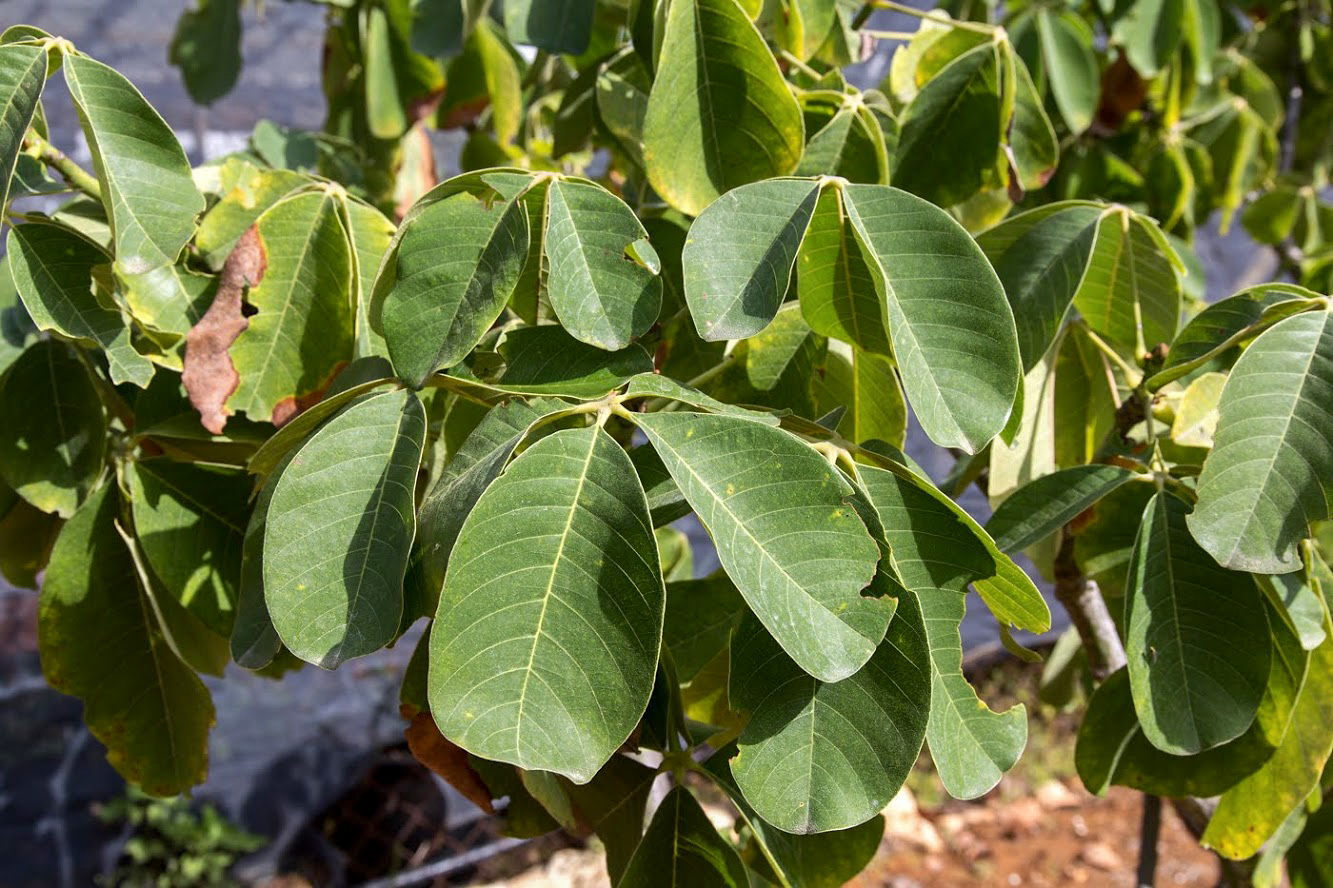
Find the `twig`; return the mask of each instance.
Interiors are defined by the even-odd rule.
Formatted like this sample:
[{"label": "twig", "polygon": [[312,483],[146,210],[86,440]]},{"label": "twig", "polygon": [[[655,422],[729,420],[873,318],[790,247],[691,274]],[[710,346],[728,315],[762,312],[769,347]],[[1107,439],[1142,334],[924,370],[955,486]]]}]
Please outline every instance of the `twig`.
[{"label": "twig", "polygon": [[1159,796],[1144,794],[1140,833],[1140,847],[1137,871],[1137,883],[1140,888],[1154,888],[1158,856],[1158,845],[1161,823],[1162,801]]},{"label": "twig", "polygon": [[990,35],[994,35],[997,30],[995,26],[987,24],[960,19],[955,19],[925,11],[889,0],[872,0],[871,7],[883,9],[888,9],[917,18],[943,25]]},{"label": "twig", "polygon": [[1087,578],[1075,558],[1073,534],[1067,526],[1062,532],[1061,543],[1054,562],[1055,592],[1057,598],[1065,608],[1082,641],[1093,677],[1099,683],[1127,663],[1125,651],[1112,618],[1096,582]]},{"label": "twig", "polygon": [[95,199],[100,201],[102,197],[99,181],[53,145],[36,133],[30,131],[25,139],[25,144],[30,147],[36,149],[38,159],[59,173],[69,185]]}]

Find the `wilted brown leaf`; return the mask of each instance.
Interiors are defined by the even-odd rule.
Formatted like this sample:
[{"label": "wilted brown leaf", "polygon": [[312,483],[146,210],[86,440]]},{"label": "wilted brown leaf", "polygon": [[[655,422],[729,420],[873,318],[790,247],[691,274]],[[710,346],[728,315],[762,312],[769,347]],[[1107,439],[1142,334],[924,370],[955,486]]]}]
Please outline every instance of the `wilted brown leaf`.
[{"label": "wilted brown leaf", "polygon": [[494,814],[490,790],[469,763],[467,752],[446,739],[440,732],[429,712],[415,713],[404,733],[412,755],[488,814]]},{"label": "wilted brown leaf", "polygon": [[213,434],[222,434],[229,414],[225,402],[236,389],[240,380],[229,353],[230,346],[249,325],[244,310],[244,294],[263,278],[267,265],[266,249],[256,227],[252,226],[239,240],[221,270],[219,286],[213,302],[207,311],[187,334],[182,380],[192,405],[199,411],[202,425]]}]

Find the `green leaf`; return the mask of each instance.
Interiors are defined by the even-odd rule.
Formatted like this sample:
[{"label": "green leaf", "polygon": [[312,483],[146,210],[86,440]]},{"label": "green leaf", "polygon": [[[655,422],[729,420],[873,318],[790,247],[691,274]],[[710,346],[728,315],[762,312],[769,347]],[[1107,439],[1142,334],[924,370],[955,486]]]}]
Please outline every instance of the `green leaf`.
[{"label": "green leaf", "polygon": [[731,706],[751,713],[730,768],[747,800],[765,821],[787,832],[802,834],[850,828],[873,818],[893,798],[913,766],[925,740],[931,693],[925,630],[916,600],[882,569],[871,594],[898,592],[898,606],[885,638],[863,669],[840,681],[826,684],[804,673],[782,650],[755,618],[744,620],[732,642],[730,688]]},{"label": "green leaf", "polygon": [[1127,59],[1140,75],[1150,78],[1156,76],[1162,67],[1168,63],[1182,39],[1187,0],[1135,0],[1113,25],[1112,39],[1123,48]]},{"label": "green leaf", "polygon": [[512,43],[531,45],[552,53],[578,55],[588,50],[597,3],[593,0],[509,0],[503,5],[504,23]]},{"label": "green leaf", "polygon": [[1089,578],[1094,579],[1108,599],[1120,598],[1127,594],[1128,567],[1138,535],[1139,526],[1145,509],[1156,488],[1146,476],[1141,480],[1133,480],[1107,494],[1091,512],[1091,519],[1075,536],[1075,558]]},{"label": "green leaf", "polygon": [[1177,406],[1170,434],[1172,441],[1183,446],[1212,448],[1218,416],[1218,403],[1226,381],[1225,374],[1209,372],[1196,377],[1185,390]]},{"label": "green leaf", "polygon": [[[1281,825],[1286,816],[1320,786],[1320,778],[1333,750],[1333,645],[1327,642],[1305,655],[1292,635],[1288,644],[1281,644],[1284,633],[1277,633],[1279,641],[1274,671],[1282,670],[1290,679],[1290,684],[1276,701],[1277,716],[1270,739],[1279,744],[1275,753],[1264,765],[1224,793],[1201,841],[1222,855],[1234,859],[1250,858]],[[1333,632],[1326,620],[1325,632]]]},{"label": "green leaf", "polygon": [[640,57],[631,47],[627,47],[603,65],[596,82],[595,89],[598,117],[615,138],[619,145],[638,166],[643,167],[642,136],[651,84],[651,78]]},{"label": "green leaf", "polygon": [[733,847],[719,834],[686,786],[676,786],[663,800],[616,888],[686,888],[690,886],[715,886],[719,888],[747,888],[750,884],[745,867]]},{"label": "green leaf", "polygon": [[1181,286],[1177,271],[1179,260],[1153,221],[1123,208],[1114,208],[1102,216],[1090,260],[1074,299],[1074,305],[1094,332],[1127,349],[1150,349],[1159,343],[1173,341],[1177,329],[1181,307]]},{"label": "green leaf", "polygon": [[633,377],[626,386],[624,394],[626,398],[645,395],[663,398],[689,405],[704,411],[734,415],[776,426],[780,421],[778,417],[765,412],[736,406],[722,402],[694,388],[659,373],[645,373]]},{"label": "green leaf", "polygon": [[1327,568],[1312,547],[1307,554],[1307,563],[1304,570],[1287,574],[1255,577],[1267,597],[1298,637],[1304,650],[1313,650],[1325,641],[1324,622],[1327,609],[1319,589],[1320,585],[1327,580]]},{"label": "green leaf", "polygon": [[38,576],[46,568],[52,548],[64,523],[60,517],[38,510],[0,480],[0,576],[15,587],[35,590],[39,588]]},{"label": "green leaf", "polygon": [[[218,283],[218,277],[194,273],[182,265],[164,265],[140,275],[121,275],[125,302],[132,316],[144,327],[175,337],[184,337],[203,316],[215,297]],[[104,255],[99,261],[107,260]]]},{"label": "green leaf", "polygon": [[758,30],[734,0],[687,0],[670,5],[655,77],[643,124],[643,154],[650,185],[672,206],[690,215],[697,215],[722,194],[740,185],[790,173],[799,161],[805,139],[801,109]]},{"label": "green leaf", "polygon": [[602,397],[635,375],[653,371],[652,358],[641,346],[634,344],[613,353],[577,341],[557,325],[511,329],[498,347],[507,365],[496,385],[501,390],[515,393],[560,396],[590,400]]},{"label": "green leaf", "polygon": [[645,498],[625,451],[597,426],[556,432],[529,447],[486,489],[467,518],[451,556],[431,640],[430,697],[433,715],[446,737],[479,756],[560,774],[586,784],[627,738],[647,706],[656,671],[665,596]]},{"label": "green leaf", "polygon": [[483,110],[490,106],[493,133],[500,144],[512,142],[521,125],[523,112],[521,74],[518,65],[518,57],[505,40],[498,25],[488,17],[478,16],[473,19],[476,23],[464,43],[462,53],[450,63],[445,76],[446,87],[437,112],[440,128],[450,128],[471,124]]},{"label": "green leaf", "polygon": [[1134,707],[1127,669],[1121,668],[1111,675],[1093,692],[1078,732],[1075,763],[1085,787],[1099,796],[1112,784],[1126,786],[1147,793],[1172,797],[1209,797],[1221,794],[1261,766],[1274,752],[1255,726],[1232,741],[1194,755],[1187,756],[1171,755],[1156,748],[1144,737]]},{"label": "green leaf", "polygon": [[36,340],[38,331],[21,300],[7,263],[0,263],[0,374],[4,373],[19,357],[27,346]]},{"label": "green leaf", "polygon": [[255,670],[268,666],[282,649],[282,643],[273,624],[265,597],[263,552],[267,516],[274,492],[282,472],[296,454],[293,450],[286,453],[260,488],[245,529],[242,544],[242,560],[234,623],[230,638],[230,646],[233,659],[244,668]]},{"label": "green leaf", "polygon": [[1084,276],[1103,209],[1096,204],[1072,201],[1052,204],[1017,215],[979,236],[977,240],[1001,281],[1015,319],[1024,372],[1031,370],[1046,352],[1056,335]]},{"label": "green leaf", "polygon": [[899,138],[894,155],[891,180],[897,186],[944,208],[961,202],[982,190],[993,176],[1001,156],[1001,134],[1008,121],[1002,120],[999,90],[999,56],[995,43],[987,42],[959,55],[928,81],[903,110]]},{"label": "green leaf", "polygon": [[669,582],[666,587],[666,613],[663,636],[664,647],[670,652],[678,681],[683,684],[690,682],[712,659],[728,647],[732,633],[748,610],[743,597],[724,572],[718,571],[705,578]]},{"label": "green leaf", "polygon": [[1053,125],[1044,108],[1041,96],[1027,67],[1007,46],[1004,53],[1006,65],[1006,79],[1012,75],[1015,81],[1014,108],[1007,130],[1007,152],[1009,156],[1009,180],[1006,198],[1017,196],[1023,189],[1032,190],[1043,188],[1054,174],[1059,161],[1060,147]]},{"label": "green leaf", "polygon": [[660,529],[690,513],[691,508],[655,450],[649,445],[641,445],[630,450],[629,455],[645,491],[654,527]]},{"label": "green leaf", "polygon": [[1130,684],[1144,735],[1155,747],[1172,754],[1193,754],[1241,736],[1254,719],[1269,673],[1271,648],[1264,605],[1250,577],[1219,568],[1190,536],[1186,526],[1187,505],[1173,496],[1159,492],[1146,507],[1130,567],[1130,589],[1126,600],[1125,633]]},{"label": "green leaf", "polygon": [[1305,808],[1295,809],[1289,817],[1295,818],[1299,814],[1303,824],[1303,830],[1285,858],[1285,868],[1293,888],[1318,888],[1333,881],[1333,806],[1321,805],[1320,810],[1305,819]]},{"label": "green leaf", "polygon": [[1199,502],[1188,523],[1198,542],[1224,567],[1258,573],[1285,573],[1300,568],[1299,541],[1308,535],[1308,523],[1329,517],[1329,503],[1333,493],[1333,425],[1328,421],[1333,412],[1333,311],[1305,312],[1283,320],[1260,335],[1248,348],[1232,370],[1221,397],[1214,449],[1206,460],[1198,484]]},{"label": "green leaf", "polygon": [[196,675],[170,652],[157,626],[128,549],[116,529],[119,502],[114,484],[108,484],[92,495],[67,524],[55,546],[43,586],[38,622],[38,639],[44,673],[52,687],[84,700],[84,719],[91,733],[107,746],[109,761],[124,777],[152,795],[166,796],[182,793],[204,780],[207,771],[208,733],[216,716],[207,690]]},{"label": "green leaf", "polygon": [[883,277],[887,299],[887,311],[894,352],[909,402],[927,435],[938,444],[977,452],[1005,426],[1017,395],[1021,374],[1019,352],[1013,317],[999,281],[977,244],[946,212],[898,189],[879,186],[847,185],[845,206],[873,268]]},{"label": "green leaf", "polygon": [[427,205],[405,222],[380,271],[371,308],[371,323],[384,332],[396,371],[410,384],[419,385],[439,368],[456,366],[468,355],[499,316],[514,290],[528,253],[528,218],[519,200],[486,203],[467,193],[458,193]]},{"label": "green leaf", "polygon": [[133,348],[127,322],[104,294],[105,305],[94,291],[94,268],[109,262],[106,254],[82,238],[61,227],[47,224],[22,224],[11,229],[7,242],[9,267],[28,312],[39,329],[56,331],[68,337],[93,341],[105,351],[113,383],[131,382],[143,389],[153,377],[154,366]]},{"label": "green leaf", "polygon": [[843,189],[829,189],[822,192],[800,249],[798,291],[802,313],[812,329],[824,335],[840,339],[866,351],[885,356],[892,354],[887,327],[887,312],[883,282],[864,252],[855,226],[848,224]]},{"label": "green leaf", "polygon": [[[883,101],[883,97],[872,93],[866,96],[849,96],[844,104],[835,107],[831,116],[810,138],[799,163],[793,173],[798,176],[840,176],[856,182],[888,185],[888,158],[884,135],[879,119],[868,104],[861,104],[868,99]],[[893,127],[892,113],[883,107],[884,117]],[[807,117],[807,126],[820,122],[823,117]],[[807,115],[812,110],[807,106]]]},{"label": "green leaf", "polygon": [[197,217],[206,206],[192,179],[190,165],[172,130],[130,82],[110,67],[80,54],[65,54],[63,71],[82,123],[110,219],[117,267],[125,273],[140,274],[165,264],[174,264],[195,231]]},{"label": "green leaf", "polygon": [[1067,326],[1056,357],[1055,378],[1055,415],[1061,418],[1055,427],[1054,449],[1057,466],[1074,466],[1086,464],[1095,459],[1113,428],[1119,399],[1116,381],[1106,356],[1094,345],[1085,329],[1079,326]]},{"label": "green leaf", "polygon": [[238,79],[242,68],[241,42],[243,31],[240,12],[241,0],[196,0],[195,7],[182,12],[168,51],[168,61],[179,68],[187,90],[196,104],[210,105],[230,92]]},{"label": "green leaf", "polygon": [[931,668],[930,712],[926,738],[945,789],[956,798],[975,798],[990,790],[1017,761],[1027,740],[1025,707],[1021,703],[1002,713],[993,712],[978,697],[961,672],[962,652],[959,626],[965,611],[966,583],[995,573],[995,560],[980,539],[967,531],[961,517],[913,482],[881,469],[860,465],[861,480],[866,493],[880,519],[901,581],[918,599],[923,614]]},{"label": "green leaf", "polygon": [[1131,471],[1111,465],[1086,465],[1071,467],[1036,479],[1019,488],[998,507],[985,527],[1001,551],[1011,553],[1027,548],[1059,529],[1114,490],[1135,476]]},{"label": "green leaf", "polygon": [[384,6],[369,6],[360,14],[361,32],[360,37],[367,122],[372,136],[381,139],[398,139],[409,126],[404,100],[395,70],[396,60],[389,13]]},{"label": "green leaf", "polygon": [[613,884],[617,885],[642,837],[647,802],[657,773],[654,769],[622,756],[616,756],[588,783],[584,785],[563,784],[563,788],[571,800],[579,821],[596,832],[605,849],[607,870]]},{"label": "green leaf", "polygon": [[682,256],[686,299],[700,336],[707,340],[742,339],[758,334],[773,320],[788,291],[796,259],[819,196],[820,184],[813,180],[779,179],[739,186],[708,205],[691,226]]},{"label": "green leaf", "polygon": [[73,347],[54,340],[42,340],[29,347],[0,379],[0,456],[0,478],[37,509],[67,517],[72,515],[102,474],[108,442],[108,420],[95,383]]},{"label": "green leaf", "polygon": [[815,379],[817,413],[825,413],[840,406],[848,408],[835,429],[843,438],[857,444],[870,440],[882,440],[900,448],[904,444],[907,426],[907,406],[891,359],[865,352],[840,342],[831,341],[828,348],[823,376]]},{"label": "green leaf", "polygon": [[634,249],[649,249],[647,232],[627,205],[612,193],[590,182],[567,179],[552,181],[547,192],[549,204],[545,236],[545,253],[549,266],[547,282],[551,304],[565,330],[578,340],[611,351],[624,348],[656,322],[661,305],[662,287],[657,268],[636,259]]},{"label": "green leaf", "polygon": [[502,471],[516,448],[538,419],[566,406],[564,402],[541,399],[530,402],[515,400],[489,411],[468,437],[422,504],[419,516],[419,532],[414,551],[414,571],[420,574],[419,580],[432,599],[437,598],[444,581],[448,560],[464,522],[482,494]]},{"label": "green leaf", "polygon": [[1099,103],[1100,77],[1096,56],[1093,51],[1093,35],[1080,18],[1069,12],[1054,12],[1042,9],[1035,15],[1042,55],[1055,104],[1071,133],[1080,134],[1091,125]]},{"label": "green leaf", "polygon": [[135,531],[144,555],[168,593],[213,631],[225,637],[231,635],[240,581],[242,543],[249,511],[248,488],[244,474],[159,458],[136,461],[128,475]]},{"label": "green leaf", "polygon": [[0,208],[7,207],[10,185],[25,136],[38,106],[47,73],[47,53],[42,47],[34,46],[0,45]]},{"label": "green leaf", "polygon": [[342,203],[351,250],[353,293],[356,310],[356,354],[358,358],[374,355],[389,356],[387,345],[370,325],[369,314],[377,271],[395,233],[395,224],[373,207],[342,194]]},{"label": "green leaf", "polygon": [[195,244],[208,266],[219,271],[244,232],[276,202],[298,188],[311,183],[309,177],[284,169],[268,169],[241,157],[233,157],[224,162],[219,172],[220,198],[204,216],[199,226]]},{"label": "green leaf", "polygon": [[249,288],[244,300],[257,310],[229,350],[240,383],[225,404],[233,411],[243,411],[252,421],[267,421],[290,410],[297,399],[324,388],[340,364],[351,359],[353,348],[352,306],[349,299],[351,272],[348,242],[338,217],[338,198],[328,191],[296,193],[271,207],[255,223],[266,264],[259,281]]},{"label": "green leaf", "polygon": [[280,477],[265,519],[263,554],[264,594],[273,624],[287,649],[302,659],[330,670],[346,660],[378,650],[393,639],[403,610],[402,581],[415,528],[414,487],[425,435],[425,415],[418,398],[407,390],[368,395],[325,424],[299,449]]},{"label": "green leaf", "polygon": [[891,602],[860,594],[872,580],[879,552],[847,500],[851,488],[836,470],[805,444],[780,429],[736,417],[675,412],[634,415],[634,422],[643,430],[718,547],[719,560],[757,616],[803,670],[824,681],[837,681],[852,675],[867,662],[882,639],[892,612]]}]

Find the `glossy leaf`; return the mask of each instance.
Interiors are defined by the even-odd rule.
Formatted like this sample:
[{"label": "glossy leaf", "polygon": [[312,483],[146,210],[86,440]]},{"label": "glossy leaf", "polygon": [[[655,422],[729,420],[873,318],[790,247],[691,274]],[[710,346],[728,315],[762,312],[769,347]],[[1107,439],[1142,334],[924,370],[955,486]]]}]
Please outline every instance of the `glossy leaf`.
[{"label": "glossy leaf", "polygon": [[1027,548],[1064,526],[1109,493],[1135,476],[1131,471],[1111,465],[1088,465],[1068,468],[1031,481],[1006,498],[984,527],[1001,551],[1012,553]]},{"label": "glossy leaf", "polygon": [[956,798],[975,798],[990,790],[1018,759],[1027,741],[1025,709],[1021,703],[1002,713],[993,712],[978,697],[961,672],[962,651],[959,626],[965,611],[964,597],[968,581],[994,573],[994,561],[980,540],[962,530],[960,519],[919,487],[888,471],[862,465],[860,469],[865,492],[879,516],[901,581],[918,599],[923,614],[931,667],[930,714],[927,729],[927,742],[944,787]]},{"label": "glossy leaf", "polygon": [[1222,569],[1192,540],[1186,527],[1187,505],[1170,494],[1158,493],[1145,510],[1130,567],[1130,589],[1126,600],[1125,631],[1130,683],[1145,737],[1157,748],[1173,754],[1194,754],[1240,737],[1253,721],[1268,675],[1271,651],[1264,606],[1254,583],[1247,576]]},{"label": "glossy leaf", "polygon": [[110,220],[117,266],[126,273],[140,274],[162,265],[173,264],[195,232],[196,217],[204,210],[204,201],[194,184],[188,161],[171,129],[131,83],[114,69],[81,54],[65,54],[63,72],[83,125]]},{"label": "glossy leaf", "polygon": [[739,186],[709,205],[691,226],[682,256],[685,293],[698,333],[706,340],[741,339],[758,334],[773,320],[788,291],[797,256],[819,197],[819,183],[813,180],[779,179]]},{"label": "glossy leaf", "polygon": [[[803,673],[753,616],[741,624],[731,645],[730,704],[751,714],[738,740],[739,752],[730,767],[747,801],[765,821],[787,832],[802,834],[851,828],[873,818],[898,791],[917,758],[925,739],[931,693],[925,630],[919,607],[910,592],[899,595],[898,606],[883,642],[862,669],[844,680],[827,684]],[[901,590],[895,579],[887,579],[886,588]],[[871,594],[881,593],[878,582],[871,587]]]},{"label": "glossy leaf", "polygon": [[721,563],[759,619],[803,670],[824,681],[838,681],[854,673],[866,663],[883,637],[891,612],[891,603],[861,594],[873,577],[879,553],[858,516],[846,502],[852,488],[818,454],[784,431],[738,417],[677,412],[642,414],[634,417],[717,545]]},{"label": "glossy leaf", "polygon": [[413,493],[425,435],[425,416],[419,401],[413,393],[403,390],[365,396],[324,425],[300,448],[280,476],[265,518],[263,554],[263,587],[272,622],[285,646],[301,659],[331,670],[346,660],[376,651],[393,639],[403,611],[402,581],[415,528]]},{"label": "glossy leaf", "polygon": [[694,216],[724,193],[741,184],[790,173],[799,161],[805,139],[801,110],[762,37],[735,0],[690,0],[670,5],[655,76],[643,123],[643,154],[650,184],[670,205]]},{"label": "glossy leaf", "polygon": [[37,509],[69,518],[102,474],[108,442],[108,419],[92,377],[71,346],[52,340],[44,340],[31,345],[0,379],[0,425],[5,431],[0,437],[0,478]]},{"label": "glossy leaf", "polygon": [[1221,396],[1214,447],[1199,479],[1199,503],[1188,523],[1196,539],[1223,567],[1260,573],[1285,573],[1300,568],[1299,541],[1307,535],[1309,522],[1328,518],[1333,472],[1333,340],[1333,311],[1303,312],[1280,322],[1256,338],[1233,368]]},{"label": "glossy leaf", "polygon": [[686,786],[677,786],[663,800],[619,883],[617,888],[683,888],[706,885],[721,888],[747,888],[750,884],[745,867],[734,849],[717,831]]},{"label": "glossy leaf", "polygon": [[118,500],[114,484],[105,485],[89,498],[67,524],[56,544],[43,586],[38,621],[38,638],[44,674],[53,688],[83,699],[85,721],[91,733],[105,744],[109,761],[122,775],[153,795],[175,795],[203,781],[207,771],[209,731],[216,715],[207,690],[198,677],[169,650],[152,613],[128,549],[117,530]]},{"label": "glossy leaf", "polygon": [[488,205],[469,194],[459,193],[428,205],[406,222],[377,279],[370,321],[384,332],[395,368],[410,384],[419,385],[437,369],[457,365],[473,349],[506,306],[528,254],[528,219],[521,203],[515,200]]},{"label": "glossy leaf", "polygon": [[975,242],[948,215],[920,199],[896,189],[850,184],[846,190],[848,215],[869,257],[886,284],[888,320],[895,354],[907,396],[924,430],[937,444],[976,452],[1005,426],[1018,391],[1020,359],[1013,318],[1000,283]]},{"label": "glossy leaf", "polygon": [[30,316],[40,329],[56,331],[68,337],[93,341],[106,353],[113,383],[130,382],[142,388],[147,386],[154,373],[152,364],[132,347],[129,325],[104,294],[101,300],[94,290],[94,269],[109,262],[109,257],[87,241],[63,228],[45,224],[26,224],[12,228],[7,241],[9,267]]},{"label": "glossy leaf", "polygon": [[465,522],[451,556],[431,640],[430,701],[444,736],[480,756],[566,776],[586,784],[626,739],[646,708],[656,670],[665,598],[645,497],[625,452],[599,427],[558,431],[526,449],[482,495]]},{"label": "glossy leaf", "polygon": [[560,180],[550,183],[544,249],[548,263],[547,282],[551,304],[565,330],[581,341],[611,351],[621,349],[646,331],[657,318],[660,309],[662,288],[656,254],[650,252],[650,262],[637,258],[635,250],[651,251],[646,230],[623,201],[599,186],[576,180]]},{"label": "glossy leaf", "polygon": [[339,221],[337,197],[328,192],[304,192],[284,199],[265,212],[255,224],[266,264],[259,279],[247,292],[244,300],[257,310],[228,351],[240,381],[225,405],[255,421],[269,421],[276,415],[290,417],[297,400],[325,387],[340,364],[351,359],[353,348],[352,306],[348,297],[351,271],[348,242]]},{"label": "glossy leaf", "polygon": [[248,513],[248,486],[242,473],[186,464],[160,458],[137,461],[129,475],[129,489],[137,540],[148,562],[168,593],[213,631],[225,637],[231,634],[240,582],[241,550]]},{"label": "glossy leaf", "polygon": [[46,78],[47,52],[42,47],[32,46],[0,45],[0,207],[7,207],[10,185],[27,130],[35,114]]}]

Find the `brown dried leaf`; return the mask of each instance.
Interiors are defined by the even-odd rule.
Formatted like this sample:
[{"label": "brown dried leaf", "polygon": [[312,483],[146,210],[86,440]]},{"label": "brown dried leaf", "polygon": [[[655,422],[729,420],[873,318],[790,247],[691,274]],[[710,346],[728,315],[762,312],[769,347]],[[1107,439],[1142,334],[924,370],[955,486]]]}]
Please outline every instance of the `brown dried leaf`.
[{"label": "brown dried leaf", "polygon": [[267,266],[267,254],[258,229],[253,225],[239,240],[223,266],[217,292],[209,309],[187,334],[182,379],[192,405],[199,411],[202,425],[213,434],[222,434],[230,412],[224,403],[236,389],[240,380],[229,353],[229,348],[249,324],[243,310],[245,291],[261,282]]},{"label": "brown dried leaf", "polygon": [[422,711],[415,714],[404,733],[411,753],[423,764],[488,814],[494,814],[490,790],[479,775],[469,764],[467,752],[446,739],[440,732],[430,713]]}]

